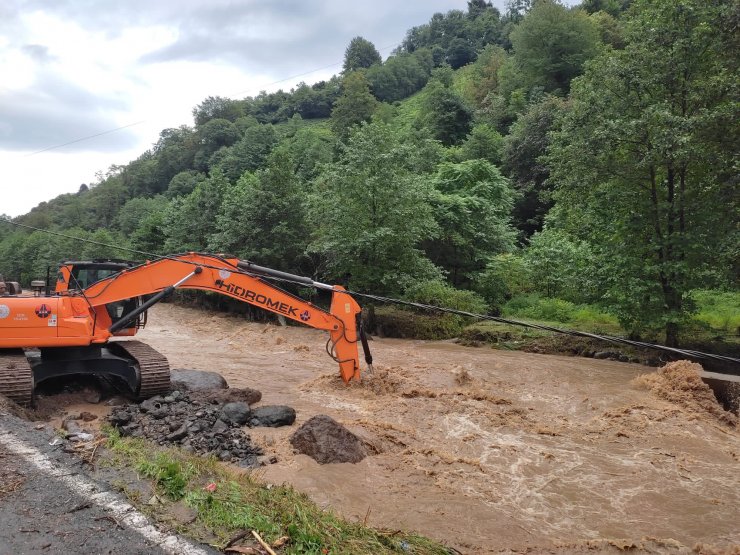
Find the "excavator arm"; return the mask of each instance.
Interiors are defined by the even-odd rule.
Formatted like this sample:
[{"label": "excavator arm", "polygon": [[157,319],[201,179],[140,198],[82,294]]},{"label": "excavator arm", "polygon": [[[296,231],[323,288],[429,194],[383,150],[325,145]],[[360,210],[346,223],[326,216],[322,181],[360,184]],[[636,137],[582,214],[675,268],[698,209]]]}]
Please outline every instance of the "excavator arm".
[{"label": "excavator arm", "polygon": [[[333,286],[316,282],[311,279],[261,267],[239,259],[199,253],[188,253],[171,256],[122,270],[91,285],[78,293],[89,309],[94,313],[91,343],[105,343],[151,306],[169,295],[176,289],[189,289],[215,292],[264,309],[308,326],[327,331],[330,335],[327,351],[339,365],[343,381],[360,380],[358,342],[363,341],[360,317],[361,309],[355,300],[340,286]],[[332,303],[328,312],[317,306],[270,284],[259,276],[274,277],[301,284],[332,291]],[[114,322],[106,308],[108,304],[150,295],[149,299]],[[64,285],[70,278],[69,270],[60,272],[61,289],[67,289]],[[366,360],[370,365],[372,360],[366,348]],[[79,299],[75,299],[78,309],[84,308]]]}]

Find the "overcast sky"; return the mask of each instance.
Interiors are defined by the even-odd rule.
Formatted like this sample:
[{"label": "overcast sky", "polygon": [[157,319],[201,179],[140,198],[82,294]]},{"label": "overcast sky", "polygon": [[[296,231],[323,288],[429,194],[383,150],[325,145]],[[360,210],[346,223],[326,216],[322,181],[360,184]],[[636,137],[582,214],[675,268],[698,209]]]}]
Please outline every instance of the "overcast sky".
[{"label": "overcast sky", "polygon": [[[95,174],[115,164],[126,164],[150,147],[164,128],[193,123],[191,109],[209,95],[242,98],[267,90],[288,89],[304,79],[308,84],[331,76],[340,70],[344,51],[351,38],[360,35],[373,42],[384,57],[401,42],[407,29],[427,22],[433,13],[466,8],[466,0],[107,0],[1,0],[0,7],[0,167],[1,182],[0,213],[16,216],[59,194],[78,191],[80,184],[96,182]],[[88,140],[76,140],[99,133],[106,133]],[[494,2],[501,10],[506,0]]]}]

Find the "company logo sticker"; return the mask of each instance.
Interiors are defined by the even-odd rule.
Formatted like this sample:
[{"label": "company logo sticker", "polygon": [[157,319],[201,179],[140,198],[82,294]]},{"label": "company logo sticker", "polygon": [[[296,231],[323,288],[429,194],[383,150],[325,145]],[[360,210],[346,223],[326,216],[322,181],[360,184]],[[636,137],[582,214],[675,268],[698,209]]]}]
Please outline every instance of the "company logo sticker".
[{"label": "company logo sticker", "polygon": [[10,314],[10,309],[7,305],[3,304],[0,304],[0,319],[2,319],[7,318]]},{"label": "company logo sticker", "polygon": [[52,313],[50,307],[45,304],[43,304],[37,307],[36,306],[35,312],[37,316],[41,318],[45,318],[49,317]]},{"label": "company logo sticker", "polygon": [[309,320],[310,320],[311,316],[309,311],[308,310],[304,310],[300,315],[301,320],[305,322]]}]

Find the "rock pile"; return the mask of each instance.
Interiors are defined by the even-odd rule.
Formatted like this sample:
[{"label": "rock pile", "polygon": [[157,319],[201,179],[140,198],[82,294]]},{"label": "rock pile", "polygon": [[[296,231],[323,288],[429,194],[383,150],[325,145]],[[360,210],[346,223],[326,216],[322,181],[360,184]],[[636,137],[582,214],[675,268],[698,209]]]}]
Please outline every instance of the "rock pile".
[{"label": "rock pile", "polygon": [[263,452],[258,446],[252,444],[250,437],[241,427],[246,424],[253,426],[276,426],[292,424],[295,420],[295,411],[290,407],[261,407],[252,411],[247,403],[239,399],[259,399],[259,393],[252,390],[228,389],[216,394],[206,391],[183,392],[176,390],[165,396],[156,396],[137,404],[131,404],[114,409],[108,419],[123,435],[150,439],[162,445],[168,444],[180,446],[187,451],[199,454],[211,454],[223,461],[235,463],[247,467],[260,466]]}]

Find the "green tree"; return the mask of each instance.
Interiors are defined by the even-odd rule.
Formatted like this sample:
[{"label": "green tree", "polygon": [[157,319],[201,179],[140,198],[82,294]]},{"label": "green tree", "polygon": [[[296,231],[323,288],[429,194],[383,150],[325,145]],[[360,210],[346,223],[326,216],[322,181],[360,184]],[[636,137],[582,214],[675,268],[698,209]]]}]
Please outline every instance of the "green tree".
[{"label": "green tree", "polygon": [[506,53],[501,47],[492,45],[487,45],[483,51],[479,54],[477,60],[470,67],[471,74],[469,79],[465,81],[463,94],[467,101],[479,108],[483,105],[483,101],[489,94],[498,90],[499,84],[499,71],[506,59]]},{"label": "green tree", "polygon": [[431,51],[427,49],[420,49],[410,54],[402,53],[389,57],[384,64],[373,66],[366,71],[366,77],[373,93],[376,98],[385,102],[392,102],[400,100],[409,96],[423,88],[427,82],[435,65]]},{"label": "green tree", "polygon": [[434,182],[437,193],[433,201],[434,212],[440,231],[434,239],[425,241],[424,248],[428,256],[434,263],[448,272],[448,278],[454,287],[469,285],[473,274],[481,270],[492,255],[513,249],[515,233],[510,224],[510,216],[513,203],[513,192],[507,179],[502,176],[496,167],[485,161],[479,159],[457,163],[444,163],[440,165]]},{"label": "green tree", "polygon": [[439,271],[423,254],[419,247],[420,243],[434,235],[437,228],[429,201],[432,191],[426,179],[412,170],[417,151],[412,146],[402,142],[389,125],[379,122],[364,124],[351,135],[337,162],[327,166],[317,180],[311,204],[315,233],[311,251],[320,255],[325,261],[325,269],[320,273],[334,279],[350,274],[353,287],[377,292],[398,293],[415,281],[439,277]]},{"label": "green tree", "polygon": [[624,29],[621,21],[608,13],[603,11],[599,11],[591,15],[591,19],[597,27],[602,44],[608,45],[616,49],[624,48],[625,44]]},{"label": "green tree", "polygon": [[136,197],[128,201],[119,211],[115,218],[114,223],[115,227],[125,236],[129,236],[140,226],[142,221],[148,217],[151,213],[157,212],[161,212],[167,207],[167,200],[161,196],[151,198],[141,197]]},{"label": "green tree", "polygon": [[420,123],[429,129],[433,137],[447,146],[456,145],[463,141],[469,132],[471,127],[473,115],[471,109],[457,92],[451,87],[451,74],[448,78],[449,67],[447,72],[436,70],[435,76],[425,88],[422,109],[419,119]]},{"label": "green tree", "polygon": [[520,254],[510,253],[502,253],[491,258],[486,265],[485,269],[475,276],[474,290],[481,294],[489,305],[496,313],[500,313],[504,304],[514,296],[533,291],[533,282],[530,267]]},{"label": "green tree", "polygon": [[180,196],[187,196],[194,190],[198,183],[206,179],[206,175],[202,173],[192,170],[186,170],[175,175],[171,180],[166,191],[165,196],[171,199]]},{"label": "green tree", "polygon": [[209,239],[210,248],[253,260],[265,266],[292,272],[299,271],[299,263],[307,245],[309,236],[306,209],[307,196],[295,174],[294,163],[287,149],[279,148],[271,154],[267,168],[255,174],[245,173],[234,186],[229,187],[225,194],[223,203],[218,219],[217,232]]},{"label": "green tree", "polygon": [[273,126],[269,124],[265,125],[261,124],[247,128],[242,138],[232,146],[217,153],[219,155],[211,159],[214,168],[219,169],[229,181],[234,182],[246,171],[254,171],[264,166],[269,155],[278,142],[278,135]]},{"label": "green tree", "polygon": [[294,163],[296,175],[304,182],[312,181],[318,175],[322,164],[332,162],[335,150],[336,138],[327,127],[312,126],[299,129],[294,136],[281,143],[290,153]]},{"label": "green tree", "polygon": [[224,194],[230,184],[220,171],[215,170],[210,177],[199,183],[189,196],[173,198],[164,214],[162,226],[166,237],[164,248],[169,252],[198,251],[206,250],[209,235],[215,231],[217,217],[219,213]]},{"label": "green tree", "polygon": [[568,92],[571,80],[582,73],[584,64],[598,53],[599,38],[596,26],[584,11],[578,10],[570,10],[554,0],[538,0],[524,18],[514,29],[511,34],[511,40],[513,45],[515,66],[520,74],[522,87],[527,90],[534,86],[542,86],[547,91],[559,91],[561,95]]},{"label": "green tree", "polygon": [[587,302],[592,300],[589,294],[592,290],[590,278],[591,253],[587,243],[571,237],[561,231],[548,228],[532,235],[528,246],[524,251],[523,258],[528,270],[533,290],[549,297],[557,297],[573,302]]},{"label": "green tree", "polygon": [[583,0],[581,3],[581,7],[590,14],[594,14],[600,12],[606,13],[614,17],[619,17],[631,4],[632,0]]},{"label": "green tree", "polygon": [[368,68],[373,65],[382,63],[382,58],[373,43],[358,35],[351,40],[345,52],[343,67],[343,71],[345,74],[362,69]]},{"label": "green tree", "polygon": [[473,46],[466,40],[462,38],[456,38],[452,40],[448,49],[446,58],[447,62],[453,69],[457,69],[476,60],[476,52]]},{"label": "green tree", "polygon": [[245,115],[244,105],[243,102],[221,97],[217,97],[209,96],[196,107],[192,111],[196,126],[202,126],[209,121],[214,119],[221,118],[233,122]]},{"label": "green tree", "polygon": [[574,83],[571,106],[561,131],[555,134],[551,150],[552,179],[558,186],[556,197],[563,227],[591,242],[606,291],[603,299],[615,309],[625,327],[634,330],[662,324],[668,345],[678,344],[680,326],[690,308],[687,295],[692,288],[706,287],[726,272],[718,249],[737,221],[737,199],[738,105],[737,36],[730,22],[737,19],[737,3],[729,0],[707,2],[703,0],[638,0],[633,4],[632,17],[627,23],[628,44],[624,50],[608,52],[589,64],[585,76]]},{"label": "green tree", "polygon": [[344,139],[348,137],[352,127],[362,122],[369,121],[377,107],[378,103],[371,93],[365,76],[359,72],[354,72],[346,76],[343,81],[343,92],[335,104],[331,117],[331,127],[338,136]]},{"label": "green tree", "polygon": [[486,160],[492,164],[497,166],[501,164],[503,148],[504,148],[504,139],[498,131],[488,124],[483,123],[474,126],[462,145],[461,152],[463,158],[467,160],[480,159]]},{"label": "green tree", "polygon": [[543,157],[546,153],[550,141],[549,134],[554,128],[557,117],[563,109],[564,102],[552,96],[542,102],[530,105],[527,111],[511,126],[509,135],[504,139],[503,158],[503,170],[510,177],[515,188],[520,193],[514,208],[514,222],[525,238],[542,229],[545,216],[552,205],[551,190],[547,184],[549,169]]}]

